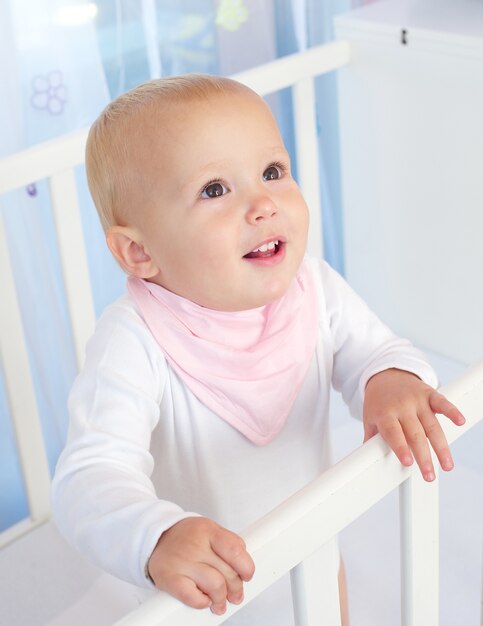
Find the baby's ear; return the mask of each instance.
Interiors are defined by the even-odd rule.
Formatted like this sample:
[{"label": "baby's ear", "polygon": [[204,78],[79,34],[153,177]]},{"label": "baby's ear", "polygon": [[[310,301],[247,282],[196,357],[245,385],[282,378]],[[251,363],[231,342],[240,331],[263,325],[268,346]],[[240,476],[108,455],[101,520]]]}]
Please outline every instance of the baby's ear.
[{"label": "baby's ear", "polygon": [[141,242],[139,235],[135,229],[129,227],[119,226],[111,226],[106,233],[106,242],[111,252],[125,271],[130,274],[139,278],[146,279],[152,278],[158,273],[158,269],[148,252]]}]

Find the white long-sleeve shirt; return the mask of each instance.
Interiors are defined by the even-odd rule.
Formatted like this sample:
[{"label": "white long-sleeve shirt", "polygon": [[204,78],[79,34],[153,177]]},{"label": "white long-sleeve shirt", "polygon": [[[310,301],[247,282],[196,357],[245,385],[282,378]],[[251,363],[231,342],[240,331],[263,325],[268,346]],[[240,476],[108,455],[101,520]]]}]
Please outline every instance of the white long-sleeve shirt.
[{"label": "white long-sleeve shirt", "polygon": [[71,423],[67,444],[58,462],[52,488],[54,518],[65,537],[97,565],[119,577],[140,586],[151,586],[145,575],[145,565],[162,532],[180,520],[194,514],[205,515],[237,533],[307,484],[331,464],[329,429],[329,397],[331,385],[341,392],[353,415],[361,418],[365,384],[374,373],[393,367],[411,371],[434,387],[436,383],[435,375],[422,354],[407,341],[396,337],[368,308],[340,276],[325,263],[309,259],[318,291],[320,317],[316,350],[304,383],[282,431],[270,444],[258,447],[203,405],[169,367],[160,348],[127,294],[105,310],[87,347],[86,362],[73,387],[69,401]]}]

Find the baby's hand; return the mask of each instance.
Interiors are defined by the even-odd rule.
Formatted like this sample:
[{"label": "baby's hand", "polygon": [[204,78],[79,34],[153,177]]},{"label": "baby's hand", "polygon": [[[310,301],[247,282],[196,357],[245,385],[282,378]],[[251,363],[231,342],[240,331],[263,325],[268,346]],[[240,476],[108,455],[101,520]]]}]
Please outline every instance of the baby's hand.
[{"label": "baby's hand", "polygon": [[238,604],[243,601],[243,582],[251,579],[254,573],[255,566],[246,549],[244,541],[237,535],[223,528],[214,522],[204,517],[192,517],[180,521],[163,533],[148,562],[148,571],[157,588],[166,591],[184,603],[195,608],[203,608],[210,607],[215,614],[222,615],[226,609],[226,601]]},{"label": "baby's hand", "polygon": [[425,480],[432,481],[435,477],[428,441],[434,450],[442,468],[448,472],[454,465],[447,441],[435,414],[443,414],[457,425],[465,424],[465,419],[458,409],[442,395],[411,373],[395,369],[389,369],[373,376],[366,385],[363,414],[365,442],[378,432],[393,450],[403,465],[410,466],[413,462],[413,454]]}]

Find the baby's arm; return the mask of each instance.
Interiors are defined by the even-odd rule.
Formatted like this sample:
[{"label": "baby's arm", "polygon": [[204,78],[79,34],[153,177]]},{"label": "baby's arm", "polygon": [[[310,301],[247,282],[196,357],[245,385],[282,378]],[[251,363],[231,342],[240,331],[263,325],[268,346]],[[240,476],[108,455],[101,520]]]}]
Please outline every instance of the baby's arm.
[{"label": "baby's arm", "polygon": [[70,403],[71,420],[68,443],[59,460],[52,487],[53,510],[58,526],[66,538],[99,567],[138,586],[152,587],[146,575],[146,564],[153,583],[191,606],[210,606],[214,612],[224,613],[226,601],[240,602],[243,595],[242,581],[251,578],[254,567],[241,538],[204,517],[185,510],[174,502],[160,499],[150,478],[155,463],[150,451],[151,434],[160,419],[160,406],[166,382],[166,368],[157,348],[138,318],[117,306],[99,321],[95,335],[88,345],[86,363],[71,392]]},{"label": "baby's arm", "polygon": [[425,480],[432,481],[435,477],[429,446],[431,444],[443,470],[450,471],[454,465],[447,441],[435,414],[443,414],[457,425],[465,424],[465,419],[458,409],[441,394],[411,373],[395,369],[388,369],[372,376],[366,385],[363,414],[364,428],[364,442],[378,432],[395,453],[403,465],[410,466],[414,457]]},{"label": "baby's arm", "polygon": [[435,390],[437,383],[436,375],[425,359],[424,355],[407,341],[396,336],[377,317],[343,279],[326,264],[322,263],[320,268],[332,349],[334,354],[332,380],[334,387],[341,392],[353,415],[364,419],[364,442],[379,431],[404,465],[411,465],[414,456],[426,480],[432,480],[434,471],[429,448],[430,443],[444,469],[449,470],[454,466],[446,439],[434,413],[444,414],[458,426],[466,421],[457,408]]},{"label": "baby's arm", "polygon": [[243,581],[250,580],[254,572],[254,565],[242,539],[237,535],[223,528],[214,522],[204,517],[194,517],[182,520],[163,533],[148,562],[148,572],[156,587],[166,591],[186,604],[195,608],[203,608],[210,607],[215,614],[222,615],[226,609],[226,601],[238,604],[243,601]]},{"label": "baby's arm", "polygon": [[88,346],[85,366],[75,382],[69,398],[70,422],[68,442],[59,459],[52,485],[52,506],[55,520],[64,537],[99,568],[140,587],[150,587],[145,570],[146,563],[162,533],[181,519],[195,515],[184,510],[174,502],[160,499],[150,478],[154,465],[150,449],[151,434],[159,418],[159,405],[164,383],[163,374],[142,339],[142,325],[127,319],[118,324],[114,315],[119,311],[116,307],[100,320],[95,334]]}]

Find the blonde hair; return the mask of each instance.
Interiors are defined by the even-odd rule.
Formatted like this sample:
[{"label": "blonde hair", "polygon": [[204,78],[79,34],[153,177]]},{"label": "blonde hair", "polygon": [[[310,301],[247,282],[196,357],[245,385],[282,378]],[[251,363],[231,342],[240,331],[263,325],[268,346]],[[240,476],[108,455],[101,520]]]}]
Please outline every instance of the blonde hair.
[{"label": "blonde hair", "polygon": [[131,184],[136,183],[129,174],[132,157],[130,153],[130,142],[136,134],[136,122],[148,115],[165,111],[172,115],[172,105],[184,104],[189,102],[206,100],[215,95],[237,92],[253,92],[247,87],[233,80],[227,78],[201,74],[188,74],[182,76],[170,77],[149,81],[122,95],[113,101],[103,110],[90,129],[86,147],[86,169],[89,188],[103,228],[105,231],[111,226],[118,223],[124,214]]}]

